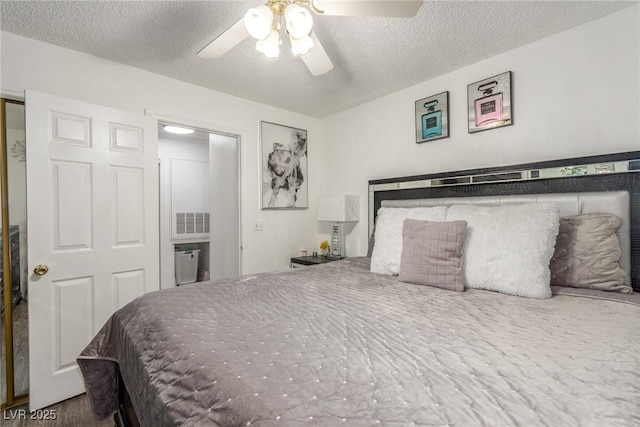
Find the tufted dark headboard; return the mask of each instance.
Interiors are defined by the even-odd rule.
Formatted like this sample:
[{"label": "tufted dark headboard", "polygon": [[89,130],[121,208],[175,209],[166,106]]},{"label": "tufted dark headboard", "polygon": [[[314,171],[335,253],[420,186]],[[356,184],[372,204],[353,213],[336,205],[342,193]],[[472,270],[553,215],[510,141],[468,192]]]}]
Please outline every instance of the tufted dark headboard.
[{"label": "tufted dark headboard", "polygon": [[369,181],[369,232],[372,232],[376,213],[384,200],[398,200],[515,195],[607,191],[626,191],[630,194],[631,277],[632,285],[635,291],[640,291],[640,151],[542,162],[500,167],[460,171]]}]

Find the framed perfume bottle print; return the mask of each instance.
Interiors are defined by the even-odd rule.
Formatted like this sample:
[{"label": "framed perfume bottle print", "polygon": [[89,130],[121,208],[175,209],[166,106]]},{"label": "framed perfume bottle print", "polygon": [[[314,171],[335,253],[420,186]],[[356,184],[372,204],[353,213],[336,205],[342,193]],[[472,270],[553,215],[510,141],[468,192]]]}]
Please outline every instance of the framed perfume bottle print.
[{"label": "framed perfume bottle print", "polygon": [[421,143],[443,138],[449,137],[448,102],[449,91],[438,94],[416,101],[415,106],[416,143]]},{"label": "framed perfume bottle print", "polygon": [[503,73],[472,84],[468,85],[468,132],[472,133],[513,124],[512,113],[511,71]]}]

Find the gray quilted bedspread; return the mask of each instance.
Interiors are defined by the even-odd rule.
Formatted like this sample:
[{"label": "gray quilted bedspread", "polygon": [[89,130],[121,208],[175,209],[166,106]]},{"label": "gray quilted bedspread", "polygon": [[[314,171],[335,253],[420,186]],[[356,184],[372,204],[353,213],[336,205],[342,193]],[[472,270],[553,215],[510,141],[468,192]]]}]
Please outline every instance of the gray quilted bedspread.
[{"label": "gray quilted bedspread", "polygon": [[640,306],[625,302],[564,295],[542,301],[477,290],[455,292],[399,282],[395,277],[372,274],[363,260],[354,259],[301,269],[184,286],[145,295],[116,312],[78,359],[93,407],[99,417],[111,416],[116,407],[118,365],[142,426],[436,426],[640,426]]}]

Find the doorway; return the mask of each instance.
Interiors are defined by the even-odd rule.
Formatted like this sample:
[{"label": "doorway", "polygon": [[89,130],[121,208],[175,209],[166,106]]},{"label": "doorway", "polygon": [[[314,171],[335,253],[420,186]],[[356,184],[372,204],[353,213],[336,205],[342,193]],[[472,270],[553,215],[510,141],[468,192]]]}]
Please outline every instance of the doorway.
[{"label": "doorway", "polygon": [[181,285],[241,275],[240,214],[240,136],[168,122],[158,122],[158,150],[160,177],[160,264],[161,290]]},{"label": "doorway", "polygon": [[1,111],[2,135],[0,168],[2,172],[2,222],[0,229],[2,244],[0,251],[2,262],[0,274],[2,325],[2,341],[1,345],[2,359],[1,376],[2,380],[0,397],[3,409],[25,403],[28,399],[29,377],[28,354],[29,349],[28,342],[27,249],[26,153],[25,120],[25,110],[23,102],[1,99],[2,106]]}]

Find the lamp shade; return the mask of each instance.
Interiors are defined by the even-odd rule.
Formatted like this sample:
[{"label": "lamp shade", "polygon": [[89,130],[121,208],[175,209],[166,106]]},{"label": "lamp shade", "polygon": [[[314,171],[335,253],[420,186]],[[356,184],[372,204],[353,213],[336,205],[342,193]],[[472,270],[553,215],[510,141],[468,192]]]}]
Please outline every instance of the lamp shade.
[{"label": "lamp shade", "polygon": [[244,17],[244,24],[247,31],[252,37],[258,40],[262,40],[269,36],[272,29],[273,14],[270,8],[264,5],[248,10]]},{"label": "lamp shade", "polygon": [[359,220],[359,196],[353,195],[346,195],[344,196],[322,196],[318,198],[317,213],[317,219],[320,221],[343,222],[354,222]]},{"label": "lamp shade", "polygon": [[295,55],[303,55],[307,54],[314,45],[313,40],[308,36],[301,39],[297,39],[290,37],[292,52]]},{"label": "lamp shade", "polygon": [[290,4],[285,10],[284,14],[286,27],[291,36],[296,39],[300,39],[308,36],[311,31],[313,24],[313,19],[309,10],[296,4]]},{"label": "lamp shade", "polygon": [[279,54],[279,37],[278,33],[273,29],[270,34],[264,39],[256,41],[256,50],[262,52],[266,57],[271,59],[276,58]]}]

